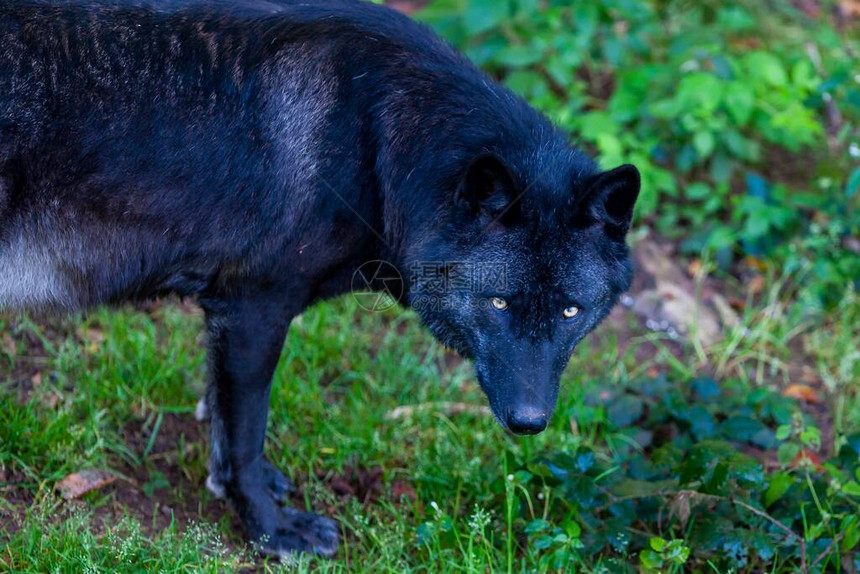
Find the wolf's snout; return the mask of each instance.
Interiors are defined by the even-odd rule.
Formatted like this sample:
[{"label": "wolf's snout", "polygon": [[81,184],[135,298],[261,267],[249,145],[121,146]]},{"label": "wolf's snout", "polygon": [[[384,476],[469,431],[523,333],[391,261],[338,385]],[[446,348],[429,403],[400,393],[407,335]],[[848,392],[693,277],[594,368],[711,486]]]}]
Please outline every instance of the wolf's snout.
[{"label": "wolf's snout", "polygon": [[530,435],[537,434],[545,430],[548,421],[548,417],[546,412],[534,407],[525,407],[509,411],[507,418],[507,425],[510,430],[516,434],[521,435]]}]

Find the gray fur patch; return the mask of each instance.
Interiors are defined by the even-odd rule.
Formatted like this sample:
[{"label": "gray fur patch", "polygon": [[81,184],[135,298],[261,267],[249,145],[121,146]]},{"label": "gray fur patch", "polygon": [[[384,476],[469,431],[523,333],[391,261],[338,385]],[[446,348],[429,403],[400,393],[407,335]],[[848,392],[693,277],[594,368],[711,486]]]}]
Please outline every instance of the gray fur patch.
[{"label": "gray fur patch", "polygon": [[[209,415],[210,429],[210,444],[209,469],[210,475],[207,481],[207,488],[216,495],[218,486],[223,490],[223,485],[231,480],[232,470],[227,457],[228,439],[222,418],[219,412],[216,395],[217,391],[216,386],[211,381],[207,386],[205,397],[205,412]],[[217,332],[221,328],[214,319],[209,326],[210,346],[217,340]],[[216,351],[211,346],[208,355],[212,380],[214,380],[214,369],[211,362]]]},{"label": "gray fur patch", "polygon": [[226,488],[214,475],[210,474],[207,478],[205,484],[207,489],[214,497],[218,499],[222,499],[226,498]]},{"label": "gray fur patch", "polygon": [[304,45],[288,47],[264,71],[264,76],[267,80],[265,89],[270,94],[265,113],[268,136],[277,142],[278,155],[277,160],[278,179],[286,184],[292,197],[291,213],[298,217],[305,213],[312,200],[311,194],[319,185],[321,141],[329,121],[329,116],[337,102],[338,85],[331,57],[318,46]]},{"label": "gray fur patch", "polygon": [[204,422],[209,419],[209,410],[207,402],[205,397],[201,397],[198,402],[195,409],[195,420],[199,422]]},{"label": "gray fur patch", "polygon": [[0,244],[0,310],[7,309],[37,308],[51,306],[70,307],[70,292],[58,272],[56,259],[48,250],[25,237],[14,237],[8,244]]}]

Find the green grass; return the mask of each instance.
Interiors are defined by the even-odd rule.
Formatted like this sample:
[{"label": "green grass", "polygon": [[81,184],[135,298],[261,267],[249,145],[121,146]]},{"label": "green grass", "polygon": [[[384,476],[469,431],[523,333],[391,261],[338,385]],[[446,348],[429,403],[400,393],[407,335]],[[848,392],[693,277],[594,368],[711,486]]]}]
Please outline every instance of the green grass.
[{"label": "green grass", "polygon": [[[580,346],[565,374],[559,407],[548,431],[536,437],[517,438],[503,432],[487,413],[450,413],[447,403],[486,404],[468,365],[454,358],[425,332],[412,313],[396,310],[376,315],[361,311],[348,297],[314,307],[294,322],[275,377],[266,454],[301,487],[296,504],[335,516],[342,524],[342,547],[335,560],[291,563],[287,568],[328,572],[527,572],[540,570],[544,554],[526,542],[525,526],[540,518],[563,528],[571,519],[556,490],[513,476],[542,455],[593,447],[601,460],[610,461],[630,439],[611,430],[605,411],[592,409],[583,398],[657,371],[683,381],[693,372],[722,369],[723,375],[754,386],[783,384],[784,347],[794,339],[805,345],[809,366],[825,380],[828,405],[834,415],[834,443],[858,426],[857,365],[846,357],[856,350],[858,302],[855,296],[829,321],[812,328],[805,319],[782,316],[771,334],[748,328],[740,343],[730,336],[724,345],[703,354],[692,348],[676,350],[661,337],[621,320],[625,341],[607,324]],[[146,313],[102,310],[43,328],[31,320],[8,318],[0,324],[3,353],[0,369],[0,472],[0,522],[17,526],[0,529],[0,562],[15,571],[226,570],[248,567],[279,569],[279,564],[261,561],[241,542],[226,506],[205,493],[205,428],[191,419],[206,374],[200,316],[169,304]],[[86,468],[111,468],[123,477],[115,484],[73,503],[60,502],[53,488],[67,474]],[[605,556],[580,556],[561,570],[598,571]],[[389,413],[403,405],[425,405],[409,417],[392,420]],[[776,317],[766,302],[748,318],[754,328],[758,312]],[[643,361],[636,351],[644,345],[650,355]]]}]

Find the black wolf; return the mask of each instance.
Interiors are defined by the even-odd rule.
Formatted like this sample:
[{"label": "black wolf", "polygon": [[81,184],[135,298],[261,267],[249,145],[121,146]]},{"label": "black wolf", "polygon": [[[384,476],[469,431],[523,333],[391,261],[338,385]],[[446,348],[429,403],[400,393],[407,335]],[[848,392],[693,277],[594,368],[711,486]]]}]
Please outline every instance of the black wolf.
[{"label": "black wolf", "polygon": [[[518,434],[541,432],[553,412],[561,373],[575,345],[604,317],[631,281],[631,266],[625,240],[639,188],[639,173],[630,165],[603,172],[536,111],[473,66],[429,30],[386,8],[352,0],[302,1],[0,0],[0,308],[72,309],[174,293],[197,298],[206,314],[211,368],[209,399],[212,440],[209,487],[231,499],[251,537],[272,553],[306,551],[330,556],[337,548],[337,527],[331,520],[278,505],[290,484],[262,456],[271,378],[291,319],[316,301],[346,292],[357,269],[370,260],[389,261],[403,276],[403,303],[412,304],[439,340],[474,361],[478,379],[500,424]],[[503,263],[505,282],[474,282],[445,290],[445,305],[420,303],[439,281]]]}]

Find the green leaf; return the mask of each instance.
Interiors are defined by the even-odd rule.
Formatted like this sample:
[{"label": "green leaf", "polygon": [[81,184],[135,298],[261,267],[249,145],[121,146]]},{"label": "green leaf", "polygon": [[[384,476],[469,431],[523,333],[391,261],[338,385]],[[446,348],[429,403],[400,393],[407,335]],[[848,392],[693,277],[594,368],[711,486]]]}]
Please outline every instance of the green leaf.
[{"label": "green leaf", "polygon": [[544,52],[542,48],[533,44],[531,45],[526,45],[508,46],[497,53],[495,59],[500,64],[511,67],[523,67],[531,65],[541,61]]},{"label": "green leaf", "polygon": [[649,541],[649,546],[656,552],[661,552],[665,549],[667,545],[667,541],[661,538],[657,537],[652,537]]},{"label": "green leaf", "polygon": [[669,561],[675,564],[680,565],[684,564],[689,557],[690,549],[685,545],[683,540],[674,539],[669,542],[668,546],[664,554]]},{"label": "green leaf", "polygon": [[721,429],[725,437],[731,440],[749,441],[759,432],[766,427],[762,422],[753,418],[745,416],[733,416],[722,422]]},{"label": "green leaf", "polygon": [[743,126],[750,120],[755,104],[755,95],[753,89],[741,82],[733,82],[726,88],[725,101],[725,107],[731,117],[739,126]]},{"label": "green leaf", "polygon": [[701,158],[706,158],[710,156],[714,149],[715,145],[715,139],[713,133],[706,131],[699,131],[694,135],[693,144],[697,152]]},{"label": "green leaf", "polygon": [[565,88],[571,87],[575,80],[575,68],[561,58],[556,57],[549,60],[545,65],[547,73],[556,83]]},{"label": "green leaf", "polygon": [[[713,378],[707,377],[700,377],[692,381],[692,386],[701,401],[710,401],[715,399],[721,395],[721,390],[720,386]],[[708,190],[710,194],[710,189],[708,186]]]},{"label": "green leaf", "polygon": [[846,194],[849,199],[852,199],[857,194],[860,189],[860,167],[855,168],[849,176],[846,185]]},{"label": "green leaf", "polygon": [[851,514],[843,519],[840,525],[840,530],[843,534],[843,538],[841,544],[841,549],[844,554],[854,549],[860,542],[860,517],[855,514]]},{"label": "green leaf", "polygon": [[851,481],[842,486],[842,491],[845,493],[852,496],[856,496],[860,497],[860,484],[854,481]]},{"label": "green leaf", "polygon": [[716,426],[716,422],[713,416],[701,405],[693,405],[690,409],[690,413],[689,422],[691,426],[691,431],[698,441],[707,438],[711,438],[714,434]]},{"label": "green leaf", "polygon": [[619,138],[612,134],[601,134],[596,137],[596,143],[601,155],[601,162],[609,165],[621,163],[621,159],[623,155],[624,148]]},{"label": "green leaf", "polygon": [[792,426],[788,424],[778,426],[775,436],[776,439],[782,441],[787,440],[791,436],[792,432]]},{"label": "green leaf", "polygon": [[696,182],[689,185],[684,191],[686,198],[693,200],[701,200],[707,198],[712,192],[711,188],[706,183]]},{"label": "green leaf", "polygon": [[747,55],[746,60],[747,68],[751,75],[774,87],[784,87],[788,82],[787,74],[782,64],[776,56],[770,53],[761,51],[756,51]]},{"label": "green leaf", "polygon": [[722,135],[723,141],[730,152],[736,157],[747,160],[751,160],[755,158],[756,152],[755,146],[753,142],[745,137],[739,132],[733,129],[728,129]]},{"label": "green leaf", "polygon": [[786,465],[793,461],[800,453],[800,446],[794,443],[787,443],[780,445],[777,451],[777,458],[782,465]]},{"label": "green leaf", "polygon": [[724,88],[724,83],[711,73],[696,72],[686,76],[681,80],[676,97],[682,110],[689,111],[697,111],[714,112],[722,100]]},{"label": "green leaf", "polygon": [[581,528],[578,523],[572,520],[569,520],[561,524],[569,538],[574,539],[579,538],[581,532]]},{"label": "green leaf", "polygon": [[809,61],[804,59],[796,62],[792,68],[791,73],[791,79],[793,84],[801,88],[805,88],[811,91],[815,88],[820,81],[819,79],[815,77],[812,65]]},{"label": "green leaf", "polygon": [[549,548],[553,545],[553,540],[550,536],[546,535],[541,535],[532,541],[533,547],[539,550],[543,550]]},{"label": "green leaf", "polygon": [[709,480],[702,490],[704,492],[715,494],[721,492],[725,488],[729,472],[729,466],[727,462],[723,461],[716,464]]},{"label": "green leaf", "polygon": [[531,70],[517,70],[505,77],[505,85],[512,90],[517,93],[524,96],[529,96],[547,93],[549,89],[545,79],[539,74]]},{"label": "green leaf", "polygon": [[661,567],[663,565],[663,561],[659,554],[649,550],[647,550],[640,553],[640,561],[642,565],[649,569],[653,569]]},{"label": "green leaf", "polygon": [[650,109],[651,114],[658,118],[671,119],[680,114],[680,106],[676,99],[662,99],[664,100],[659,100],[651,104]]},{"label": "green leaf", "polygon": [[756,19],[740,6],[728,6],[720,8],[717,15],[720,26],[733,30],[744,30],[754,28],[757,23]]},{"label": "green leaf", "polygon": [[742,453],[736,452],[729,457],[728,467],[730,472],[730,476],[737,481],[740,486],[745,487],[752,487],[759,488],[762,484],[764,480],[764,472],[761,463],[753,457],[746,455]]},{"label": "green leaf", "polygon": [[820,432],[818,428],[813,426],[807,426],[802,431],[800,435],[801,441],[807,446],[815,449],[819,448],[821,443],[820,438]]},{"label": "green leaf", "polygon": [[537,519],[528,523],[525,529],[525,533],[530,534],[544,532],[549,529],[550,525],[547,521],[541,519]]},{"label": "green leaf", "polygon": [[707,248],[714,251],[731,247],[737,241],[736,236],[736,231],[728,226],[721,225],[714,228],[708,237],[707,242]]},{"label": "green leaf", "polygon": [[628,394],[623,394],[614,401],[609,407],[607,412],[608,420],[617,428],[627,427],[637,421],[643,415],[643,407],[642,400],[635,396]]},{"label": "green leaf", "polygon": [[607,113],[602,111],[593,111],[582,116],[579,121],[579,134],[580,136],[593,141],[603,134],[609,134],[614,135],[620,133],[620,127],[616,121]]},{"label": "green leaf", "polygon": [[574,457],[574,469],[580,473],[585,473],[592,469],[595,465],[595,458],[593,452],[585,447],[581,447]]},{"label": "green leaf", "polygon": [[769,482],[768,487],[764,494],[763,503],[765,509],[769,507],[785,494],[794,483],[794,478],[787,472],[781,471],[775,473],[769,477]]},{"label": "green leaf", "polygon": [[465,13],[463,21],[467,32],[472,35],[476,35],[496,27],[504,21],[510,16],[510,3],[506,0],[470,0]]},{"label": "green leaf", "polygon": [[516,484],[527,484],[530,482],[534,475],[526,470],[519,470],[514,473],[514,480]]}]

